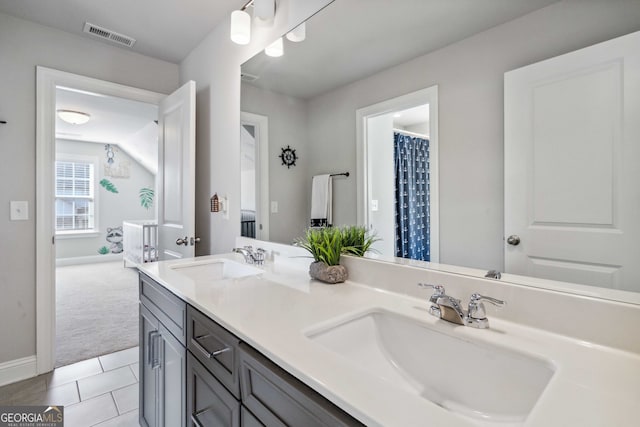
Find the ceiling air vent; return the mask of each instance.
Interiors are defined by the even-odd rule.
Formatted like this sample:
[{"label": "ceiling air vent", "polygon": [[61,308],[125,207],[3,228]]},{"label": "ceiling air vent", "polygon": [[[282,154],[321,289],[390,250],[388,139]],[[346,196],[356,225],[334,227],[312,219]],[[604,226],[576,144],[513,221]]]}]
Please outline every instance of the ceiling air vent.
[{"label": "ceiling air vent", "polygon": [[135,44],[136,40],[132,38],[96,25],[86,22],[83,30],[84,32],[108,41],[124,46],[131,47]]},{"label": "ceiling air vent", "polygon": [[248,82],[252,82],[256,81],[259,77],[260,76],[253,75],[246,73],[241,73],[241,80],[244,81]]}]

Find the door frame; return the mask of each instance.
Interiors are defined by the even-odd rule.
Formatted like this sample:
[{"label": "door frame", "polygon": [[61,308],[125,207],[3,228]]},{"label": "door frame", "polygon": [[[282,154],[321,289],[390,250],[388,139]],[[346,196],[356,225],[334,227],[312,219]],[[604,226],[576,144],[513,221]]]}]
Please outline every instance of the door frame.
[{"label": "door frame", "polygon": [[430,244],[431,262],[439,263],[439,158],[438,149],[439,145],[438,136],[438,85],[429,87],[390,99],[356,110],[356,139],[357,177],[357,218],[358,224],[364,225],[369,229],[369,211],[370,190],[368,160],[367,118],[373,117],[426,104],[429,104],[429,123],[430,133],[429,146],[430,156]]},{"label": "door frame", "polygon": [[166,95],[146,90],[39,66],[37,70],[36,112],[36,284],[36,368],[38,375],[54,369],[55,359],[56,301],[55,294],[55,235],[54,216],[55,199],[54,184],[56,96],[56,87],[60,86],[158,105]]},{"label": "door frame", "polygon": [[245,124],[250,124],[257,128],[256,136],[257,146],[255,154],[255,165],[258,170],[256,174],[256,226],[259,222],[263,227],[261,230],[256,227],[256,239],[265,241],[269,241],[269,225],[270,221],[269,200],[269,141],[268,118],[267,116],[241,111],[241,126]]}]

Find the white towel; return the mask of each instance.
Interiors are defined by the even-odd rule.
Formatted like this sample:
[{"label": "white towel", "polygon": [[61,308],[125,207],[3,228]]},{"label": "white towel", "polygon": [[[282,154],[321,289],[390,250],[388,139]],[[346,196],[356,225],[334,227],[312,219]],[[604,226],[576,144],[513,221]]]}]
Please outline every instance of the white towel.
[{"label": "white towel", "polygon": [[311,208],[311,226],[327,226],[332,224],[332,177],[328,174],[314,176],[312,183]]}]

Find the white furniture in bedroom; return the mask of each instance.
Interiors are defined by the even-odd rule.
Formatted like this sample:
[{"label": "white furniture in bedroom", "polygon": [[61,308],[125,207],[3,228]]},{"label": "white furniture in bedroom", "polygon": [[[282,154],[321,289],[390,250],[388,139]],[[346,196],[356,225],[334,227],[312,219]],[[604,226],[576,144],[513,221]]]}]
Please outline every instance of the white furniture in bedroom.
[{"label": "white furniture in bedroom", "polygon": [[129,264],[139,265],[145,263],[158,261],[157,243],[158,241],[158,229],[157,222],[146,220],[138,220],[136,221],[123,221],[123,258],[125,267]]}]

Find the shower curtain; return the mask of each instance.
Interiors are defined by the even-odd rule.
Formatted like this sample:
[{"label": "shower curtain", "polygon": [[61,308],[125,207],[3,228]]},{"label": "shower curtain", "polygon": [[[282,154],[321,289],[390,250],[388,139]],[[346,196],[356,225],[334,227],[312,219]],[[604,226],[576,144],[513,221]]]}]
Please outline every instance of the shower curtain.
[{"label": "shower curtain", "polygon": [[429,140],[394,132],[395,187],[396,245],[396,256],[400,257],[426,261],[430,261],[430,225],[429,206],[430,202],[429,185]]}]

